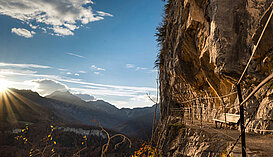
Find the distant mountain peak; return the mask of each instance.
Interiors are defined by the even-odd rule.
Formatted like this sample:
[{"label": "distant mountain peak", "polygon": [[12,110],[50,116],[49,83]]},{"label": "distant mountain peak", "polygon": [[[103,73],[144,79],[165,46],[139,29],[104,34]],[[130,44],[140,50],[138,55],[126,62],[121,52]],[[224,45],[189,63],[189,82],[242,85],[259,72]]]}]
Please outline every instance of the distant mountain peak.
[{"label": "distant mountain peak", "polygon": [[90,101],[95,101],[96,100],[94,96],[87,94],[73,94],[76,96],[87,102]]},{"label": "distant mountain peak", "polygon": [[63,91],[62,91],[59,90],[55,91],[52,93],[48,95],[64,95],[69,94],[67,95],[71,95],[73,94],[68,91],[69,90]]},{"label": "distant mountain peak", "polygon": [[80,102],[84,101],[82,99],[74,95],[68,91],[56,91],[47,96],[45,97],[48,98],[55,99],[55,100],[71,103]]},{"label": "distant mountain peak", "polygon": [[17,93],[24,94],[33,95],[40,96],[38,92],[33,91],[29,89],[23,89],[9,88],[9,91],[12,91]]}]

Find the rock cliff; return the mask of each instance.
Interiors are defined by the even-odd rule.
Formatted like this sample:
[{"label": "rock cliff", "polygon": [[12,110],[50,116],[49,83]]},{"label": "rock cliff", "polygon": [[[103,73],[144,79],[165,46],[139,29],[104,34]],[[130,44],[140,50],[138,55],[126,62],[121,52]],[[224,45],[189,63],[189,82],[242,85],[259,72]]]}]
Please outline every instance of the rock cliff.
[{"label": "rock cliff", "polygon": [[[247,63],[273,8],[271,0],[174,0],[170,0],[166,2],[164,19],[162,23],[158,28],[157,34],[161,47],[157,62],[160,72],[161,121],[158,130],[162,130],[164,124],[167,120],[169,116],[174,114],[172,109],[177,108],[185,108],[190,107],[193,113],[194,119],[201,119],[209,121],[223,113],[239,113],[238,99],[236,93],[236,83],[239,79]],[[241,85],[244,98],[264,79],[273,72],[273,20],[271,19],[259,44],[244,78]],[[252,114],[256,114],[254,118],[247,129],[248,132],[252,132],[267,133],[260,130],[273,130],[273,82],[271,81],[252,97],[245,105],[245,113],[247,122]]]}]

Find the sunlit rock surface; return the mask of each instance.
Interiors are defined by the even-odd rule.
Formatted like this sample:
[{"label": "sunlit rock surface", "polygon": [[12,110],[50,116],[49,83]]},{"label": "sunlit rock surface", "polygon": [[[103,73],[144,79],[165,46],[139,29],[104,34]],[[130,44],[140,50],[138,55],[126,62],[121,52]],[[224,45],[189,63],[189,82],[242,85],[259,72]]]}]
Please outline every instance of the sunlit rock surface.
[{"label": "sunlit rock surface", "polygon": [[[273,7],[271,4],[272,0],[242,0],[238,1],[230,0],[169,0],[166,5],[165,19],[161,28],[162,47],[159,55],[161,112],[161,127],[169,116],[173,114],[170,109],[195,105],[198,107],[194,111],[195,119],[200,119],[200,107],[206,107],[201,111],[205,113],[202,118],[209,121],[218,115],[225,112],[239,114],[238,101],[236,93],[220,99],[217,97],[236,92],[236,83],[239,79],[257,42],[271,12]],[[271,20],[262,38],[241,85],[244,98],[264,79],[273,72],[273,20]],[[249,121],[250,115],[255,114],[255,120],[251,121],[247,130],[249,132],[254,132],[265,133],[256,129],[272,129],[273,110],[272,105],[272,81],[265,86],[246,103],[246,121]],[[202,100],[198,100],[188,103],[184,103],[184,101],[199,97],[216,97],[216,99]]]}]

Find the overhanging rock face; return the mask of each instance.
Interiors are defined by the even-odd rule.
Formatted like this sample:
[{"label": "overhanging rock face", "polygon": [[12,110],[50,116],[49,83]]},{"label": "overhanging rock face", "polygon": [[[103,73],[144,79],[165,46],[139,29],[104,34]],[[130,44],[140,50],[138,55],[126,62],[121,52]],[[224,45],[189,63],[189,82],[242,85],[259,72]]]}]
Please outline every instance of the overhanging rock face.
[{"label": "overhanging rock face", "polygon": [[[204,101],[198,100],[188,103],[182,103],[186,100],[201,97],[217,97],[229,94],[236,91],[234,84],[240,77],[251,54],[254,45],[255,45],[270,14],[273,7],[271,5],[272,0],[177,0],[169,0],[166,6],[165,19],[164,23],[162,27],[163,32],[162,49],[160,55],[160,71],[161,121],[171,114],[171,108],[185,107],[194,105],[207,107],[202,111],[209,113],[203,116],[206,120],[225,112],[232,113],[238,113],[238,102],[236,94],[219,99],[212,99]],[[271,20],[259,45],[242,83],[243,93],[245,96],[258,84],[267,76],[273,72],[273,20]],[[271,81],[246,104],[246,121],[254,111],[256,107],[260,107],[256,119],[257,122],[253,123],[253,128],[264,128],[268,129],[273,127],[272,121],[267,119],[273,119],[273,112],[270,101],[273,99],[272,90],[273,90]],[[198,115],[200,110],[193,111]],[[262,117],[262,113],[267,116]],[[226,108],[222,109],[223,104]],[[197,119],[201,117],[196,116]]]}]

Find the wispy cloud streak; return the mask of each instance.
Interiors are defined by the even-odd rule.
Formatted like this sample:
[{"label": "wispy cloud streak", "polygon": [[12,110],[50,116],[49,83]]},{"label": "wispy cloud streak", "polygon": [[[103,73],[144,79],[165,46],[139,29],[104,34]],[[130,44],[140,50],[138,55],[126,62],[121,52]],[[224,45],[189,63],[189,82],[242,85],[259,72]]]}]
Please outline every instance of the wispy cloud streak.
[{"label": "wispy cloud streak", "polygon": [[48,69],[53,67],[43,65],[31,64],[18,64],[6,63],[0,62],[0,67],[11,67],[26,68],[35,68]]},{"label": "wispy cloud streak", "polygon": [[94,83],[83,81],[80,79],[78,79],[66,78],[55,75],[46,75],[30,73],[25,73],[9,71],[0,71],[0,74],[5,76],[6,75],[24,75],[30,77],[41,78],[45,78],[52,79],[63,82],[72,83],[82,85],[88,85],[94,87],[98,87],[111,88],[114,90],[116,89],[128,91],[140,92],[144,92],[144,93],[148,91],[156,91],[156,89],[155,88],[145,87],[126,86],[112,85],[102,84]]},{"label": "wispy cloud streak", "polygon": [[73,53],[65,53],[68,55],[74,56],[80,58],[85,58],[86,60],[86,57]]}]

